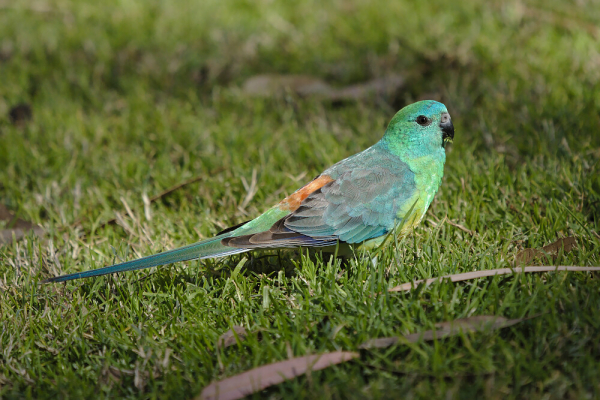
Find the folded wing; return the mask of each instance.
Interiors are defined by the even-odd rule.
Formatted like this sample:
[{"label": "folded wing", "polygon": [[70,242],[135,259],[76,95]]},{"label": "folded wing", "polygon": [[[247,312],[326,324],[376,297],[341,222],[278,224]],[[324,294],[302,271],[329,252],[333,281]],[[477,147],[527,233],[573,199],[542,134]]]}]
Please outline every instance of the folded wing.
[{"label": "folded wing", "polygon": [[[336,177],[307,196],[295,210],[275,223],[269,230],[253,234],[226,238],[222,240],[223,245],[242,248],[271,248],[313,246],[317,247],[333,245],[340,241],[353,244],[384,235],[393,229],[399,209],[414,196],[416,189],[413,174],[405,163],[396,158],[379,156],[375,165],[337,165],[324,172],[329,177]],[[345,172],[337,174],[336,167]]]}]

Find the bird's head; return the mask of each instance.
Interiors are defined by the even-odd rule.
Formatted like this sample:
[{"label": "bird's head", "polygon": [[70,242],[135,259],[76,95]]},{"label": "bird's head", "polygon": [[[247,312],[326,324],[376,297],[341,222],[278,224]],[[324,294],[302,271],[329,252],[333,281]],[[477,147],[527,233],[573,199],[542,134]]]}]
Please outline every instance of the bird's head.
[{"label": "bird's head", "polygon": [[389,145],[397,149],[403,153],[411,153],[415,156],[425,155],[445,147],[446,143],[451,143],[454,137],[454,128],[449,114],[444,104],[431,100],[426,100],[411,104],[398,111],[387,127],[383,140]]}]

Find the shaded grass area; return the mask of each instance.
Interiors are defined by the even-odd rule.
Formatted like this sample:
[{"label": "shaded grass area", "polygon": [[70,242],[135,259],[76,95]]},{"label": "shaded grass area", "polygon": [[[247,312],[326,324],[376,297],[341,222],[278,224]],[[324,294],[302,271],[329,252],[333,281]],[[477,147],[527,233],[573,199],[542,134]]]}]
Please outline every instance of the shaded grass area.
[{"label": "shaded grass area", "polygon": [[[386,289],[406,281],[474,270],[508,267],[521,248],[540,247],[562,237],[576,236],[577,249],[552,261],[557,265],[600,265],[600,51],[599,38],[600,8],[594,0],[570,6],[558,1],[427,3],[360,1],[316,3],[136,1],[102,3],[20,1],[0,4],[0,200],[23,218],[41,224],[48,232],[47,241],[33,238],[0,248],[0,394],[4,397],[75,397],[191,398],[211,381],[289,357],[334,350],[355,350],[366,339],[428,330],[437,322],[474,315],[493,314],[513,318],[543,314],[507,330],[361,353],[361,359],[279,385],[256,396],[329,398],[462,397],[576,398],[599,397],[600,286],[596,274],[565,273],[493,278],[458,284],[445,283],[403,294],[384,294]],[[255,216],[330,165],[375,143],[398,107],[426,97],[445,102],[456,126],[455,143],[450,147],[443,185],[421,227],[375,259],[351,260],[348,264],[304,258],[296,252],[262,253],[204,262],[190,262],[146,271],[56,285],[37,284],[49,276],[88,269],[184,245]],[[394,99],[332,104],[289,96],[279,99],[251,99],[239,89],[245,78],[262,73],[308,73],[340,86],[395,72],[407,76],[407,87]],[[217,337],[237,323],[251,333],[241,345],[217,350]],[[144,210],[143,199],[196,175],[204,178],[165,197]],[[22,101],[31,105],[33,120],[20,126],[10,123],[9,109]],[[474,235],[442,222],[444,218],[467,227]],[[118,213],[118,225],[100,226]],[[248,195],[255,175],[256,193]]]}]

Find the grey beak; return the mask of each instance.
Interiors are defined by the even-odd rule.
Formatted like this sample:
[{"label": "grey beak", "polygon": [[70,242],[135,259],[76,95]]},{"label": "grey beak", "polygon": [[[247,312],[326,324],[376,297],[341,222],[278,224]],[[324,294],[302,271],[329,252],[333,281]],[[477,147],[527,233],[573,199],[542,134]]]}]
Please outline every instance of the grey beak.
[{"label": "grey beak", "polygon": [[440,124],[443,134],[443,139],[446,140],[448,139],[453,140],[454,136],[454,127],[451,121],[448,122]]},{"label": "grey beak", "polygon": [[443,141],[443,143],[448,142],[452,142],[452,141],[454,137],[454,127],[450,118],[449,114],[445,113],[444,113],[441,118],[440,127],[443,133],[442,137]]}]

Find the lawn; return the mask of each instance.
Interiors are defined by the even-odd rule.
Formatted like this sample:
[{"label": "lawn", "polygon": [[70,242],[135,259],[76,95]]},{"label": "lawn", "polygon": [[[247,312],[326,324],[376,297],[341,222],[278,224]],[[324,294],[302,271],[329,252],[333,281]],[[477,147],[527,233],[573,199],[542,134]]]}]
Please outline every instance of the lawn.
[{"label": "lawn", "polygon": [[[576,248],[532,261],[536,265],[600,266],[600,1],[563,2],[558,0],[422,2],[370,0],[281,2],[263,1],[113,0],[102,2],[68,0],[0,1],[0,202],[23,220],[40,225],[46,233],[0,244],[0,398],[194,398],[211,382],[287,358],[338,350],[361,351],[358,359],[299,377],[253,395],[257,398],[600,398],[600,274],[581,272],[506,275],[458,283],[444,282],[406,292],[386,292],[400,283],[454,273],[513,267],[516,255],[525,248],[540,248],[565,237],[575,237]],[[377,142],[397,109],[422,98],[442,101],[450,111],[456,130],[454,143],[448,147],[444,182],[420,227],[376,256],[334,261],[307,257],[293,251],[248,253],[217,260],[187,262],[141,271],[58,284],[40,284],[49,277],[86,270],[186,245],[256,216],[332,164]],[[394,74],[402,76],[405,84],[393,94],[335,101],[288,91],[270,96],[254,96],[243,89],[246,79],[263,74],[306,74],[341,88]],[[480,314],[529,319],[507,328],[379,349],[358,349],[365,340],[425,331],[437,323]],[[244,326],[249,336],[229,348],[217,347],[219,337],[235,325]],[[188,182],[177,189],[150,200],[170,187]]]}]

